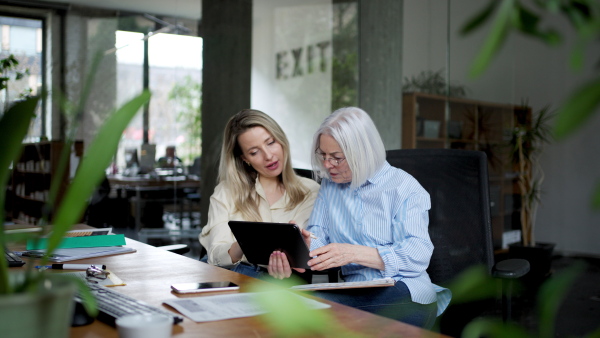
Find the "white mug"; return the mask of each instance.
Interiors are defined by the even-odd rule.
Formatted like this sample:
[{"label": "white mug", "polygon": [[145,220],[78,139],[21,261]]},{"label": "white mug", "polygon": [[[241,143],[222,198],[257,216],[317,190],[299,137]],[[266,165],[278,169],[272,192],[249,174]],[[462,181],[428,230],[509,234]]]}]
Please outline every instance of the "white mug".
[{"label": "white mug", "polygon": [[128,315],[117,318],[116,324],[120,338],[166,338],[170,337],[173,323],[173,318],[157,314],[147,315],[133,314],[135,315]]}]

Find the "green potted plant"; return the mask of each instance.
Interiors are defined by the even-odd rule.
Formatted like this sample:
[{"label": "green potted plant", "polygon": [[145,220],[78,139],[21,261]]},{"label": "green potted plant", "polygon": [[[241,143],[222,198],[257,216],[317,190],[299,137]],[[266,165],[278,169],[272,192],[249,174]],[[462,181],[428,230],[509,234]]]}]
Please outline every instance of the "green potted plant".
[{"label": "green potted plant", "polygon": [[[21,151],[21,144],[26,134],[39,98],[29,97],[15,103],[0,116],[0,143],[4,149],[0,154],[0,220],[0,249],[4,248],[8,242],[24,241],[32,236],[50,235],[45,256],[39,260],[39,265],[46,265],[48,258],[59,245],[66,232],[79,222],[87,204],[89,198],[103,177],[105,168],[109,165],[116,151],[122,132],[139,109],[148,102],[150,96],[149,92],[144,92],[115,111],[105,122],[87,149],[73,179],[70,183],[60,204],[56,207],[52,219],[52,225],[43,225],[44,231],[35,235],[9,235],[4,232],[4,204],[11,163],[17,159]],[[65,275],[37,271],[32,267],[37,264],[27,264],[24,273],[10,273],[5,259],[0,261],[0,325],[3,337],[63,337],[68,335],[73,305],[73,295],[78,286],[84,298],[84,304],[92,315],[95,310],[93,297],[82,282]],[[87,94],[93,78],[89,77],[82,91]],[[75,111],[83,111],[85,99],[82,99]],[[50,197],[56,184],[52,183]]]},{"label": "green potted plant", "polygon": [[[512,244],[508,247],[510,256],[527,259],[531,265],[531,270],[528,275],[528,279],[543,279],[550,271],[551,261],[554,243],[540,243],[535,240],[535,227],[536,213],[540,202],[541,188],[544,178],[544,172],[539,162],[539,158],[545,145],[552,141],[551,128],[549,122],[551,115],[551,109],[547,106],[533,113],[529,120],[528,114],[523,114],[517,118],[516,124],[509,142],[513,167],[517,175],[517,183],[520,200],[521,243]],[[527,108],[521,111],[526,112]]]}]

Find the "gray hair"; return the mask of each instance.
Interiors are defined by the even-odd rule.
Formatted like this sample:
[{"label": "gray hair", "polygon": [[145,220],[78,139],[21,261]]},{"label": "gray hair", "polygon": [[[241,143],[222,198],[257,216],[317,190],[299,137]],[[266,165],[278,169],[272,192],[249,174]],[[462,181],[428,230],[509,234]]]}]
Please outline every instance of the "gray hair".
[{"label": "gray hair", "polygon": [[324,167],[322,159],[316,153],[320,147],[320,135],[329,135],[338,143],[352,172],[352,176],[351,187],[356,188],[363,184],[382,166],[386,159],[386,154],[384,145],[380,135],[373,121],[365,111],[356,107],[345,107],[335,111],[325,119],[318,129],[314,136],[312,148],[314,152],[311,159],[313,168],[319,178],[329,178],[328,170]]}]

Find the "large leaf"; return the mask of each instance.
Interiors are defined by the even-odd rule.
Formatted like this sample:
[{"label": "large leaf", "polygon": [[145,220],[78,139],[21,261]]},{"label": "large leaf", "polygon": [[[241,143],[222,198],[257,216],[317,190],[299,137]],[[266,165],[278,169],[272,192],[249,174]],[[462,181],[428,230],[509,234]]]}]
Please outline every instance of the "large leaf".
[{"label": "large leaf", "polygon": [[539,325],[540,331],[540,337],[550,337],[554,336],[554,324],[557,318],[556,317],[558,310],[569,288],[585,268],[584,264],[578,263],[559,273],[554,276],[542,285],[538,295],[538,311],[540,319]]},{"label": "large leaf", "polygon": [[592,205],[594,208],[599,209],[600,209],[600,184],[598,184],[593,194]]},{"label": "large leaf", "polygon": [[264,309],[266,313],[259,318],[274,332],[275,336],[285,337],[303,336],[329,336],[334,334],[346,337],[359,336],[358,334],[354,335],[349,331],[341,326],[333,317],[330,312],[321,310],[312,310],[288,289],[294,284],[299,282],[293,278],[281,281],[277,281],[278,286],[268,283],[257,283],[250,286],[251,292],[256,292],[258,296],[256,299],[257,305]]},{"label": "large leaf", "polygon": [[531,336],[526,330],[512,323],[504,323],[500,320],[485,318],[479,318],[481,319],[476,319],[469,323],[464,329],[461,336],[462,338],[497,337],[526,338],[531,337]]},{"label": "large leaf", "polygon": [[467,21],[467,23],[460,29],[460,34],[465,35],[480,27],[484,23],[490,18],[493,12],[496,8],[499,2],[495,1],[491,1],[486,8]]},{"label": "large leaf", "polygon": [[[100,129],[97,135],[88,148],[80,164],[76,174],[65,195],[53,220],[53,231],[48,241],[47,254],[55,250],[59,245],[65,233],[71,226],[79,221],[91,195],[104,176],[104,170],[110,163],[116,151],[121,136],[124,130],[140,108],[149,101],[150,93],[146,91],[124,105],[111,116]],[[47,261],[48,257],[44,256],[43,262]]]},{"label": "large leaf", "polygon": [[485,41],[483,46],[476,57],[473,63],[469,73],[471,77],[476,77],[482,74],[487,68],[495,55],[504,43],[510,27],[511,27],[511,20],[516,9],[515,4],[515,0],[506,0],[502,2],[495,19],[491,30]]},{"label": "large leaf", "polygon": [[558,110],[557,115],[557,119],[554,131],[556,137],[560,139],[566,137],[584,123],[600,106],[600,78],[597,78],[587,83],[573,93]]},{"label": "large leaf", "polygon": [[[35,115],[35,111],[39,98],[37,97],[32,97],[16,103],[4,113],[0,120],[0,144],[2,144],[3,149],[0,155],[0,220],[4,220],[4,211],[6,187],[10,173],[9,169],[11,162],[15,161],[20,154],[22,148],[21,143],[27,133],[30,123]],[[0,286],[0,294],[11,292],[10,291],[11,286],[3,282],[8,280],[8,268],[6,260],[0,260],[0,281],[3,281]],[[5,242],[4,223],[0,221],[0,250],[2,250]]]},{"label": "large leaf", "polygon": [[467,269],[457,276],[449,283],[448,287],[452,292],[452,304],[466,303],[479,300],[494,298],[496,295],[496,280],[493,279],[487,271],[487,267],[483,265],[478,265]]}]

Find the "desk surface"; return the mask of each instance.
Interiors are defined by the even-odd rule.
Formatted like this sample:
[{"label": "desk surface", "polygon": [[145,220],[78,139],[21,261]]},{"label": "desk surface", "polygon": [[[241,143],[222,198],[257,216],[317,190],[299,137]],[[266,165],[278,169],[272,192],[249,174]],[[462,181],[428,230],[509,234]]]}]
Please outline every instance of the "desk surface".
[{"label": "desk surface", "polygon": [[[127,246],[135,248],[138,252],[132,253],[73,261],[79,263],[103,263],[128,285],[113,287],[118,291],[156,306],[174,310],[162,304],[163,300],[175,298],[206,296],[211,294],[179,295],[171,292],[170,285],[174,283],[227,280],[241,285],[241,292],[251,282],[267,283],[231,271],[206,264],[200,261],[159,249],[131,239],[127,239]],[[339,322],[351,331],[370,336],[399,336],[406,337],[441,336],[416,327],[335,303],[325,301],[333,306],[329,309],[316,311],[330,311]],[[172,337],[234,337],[239,336],[250,337],[272,337],[269,329],[256,317],[241,318],[214,322],[197,323],[185,317],[184,322],[173,326]],[[71,337],[118,337],[116,329],[101,322],[96,321],[90,325],[71,329]]]}]

